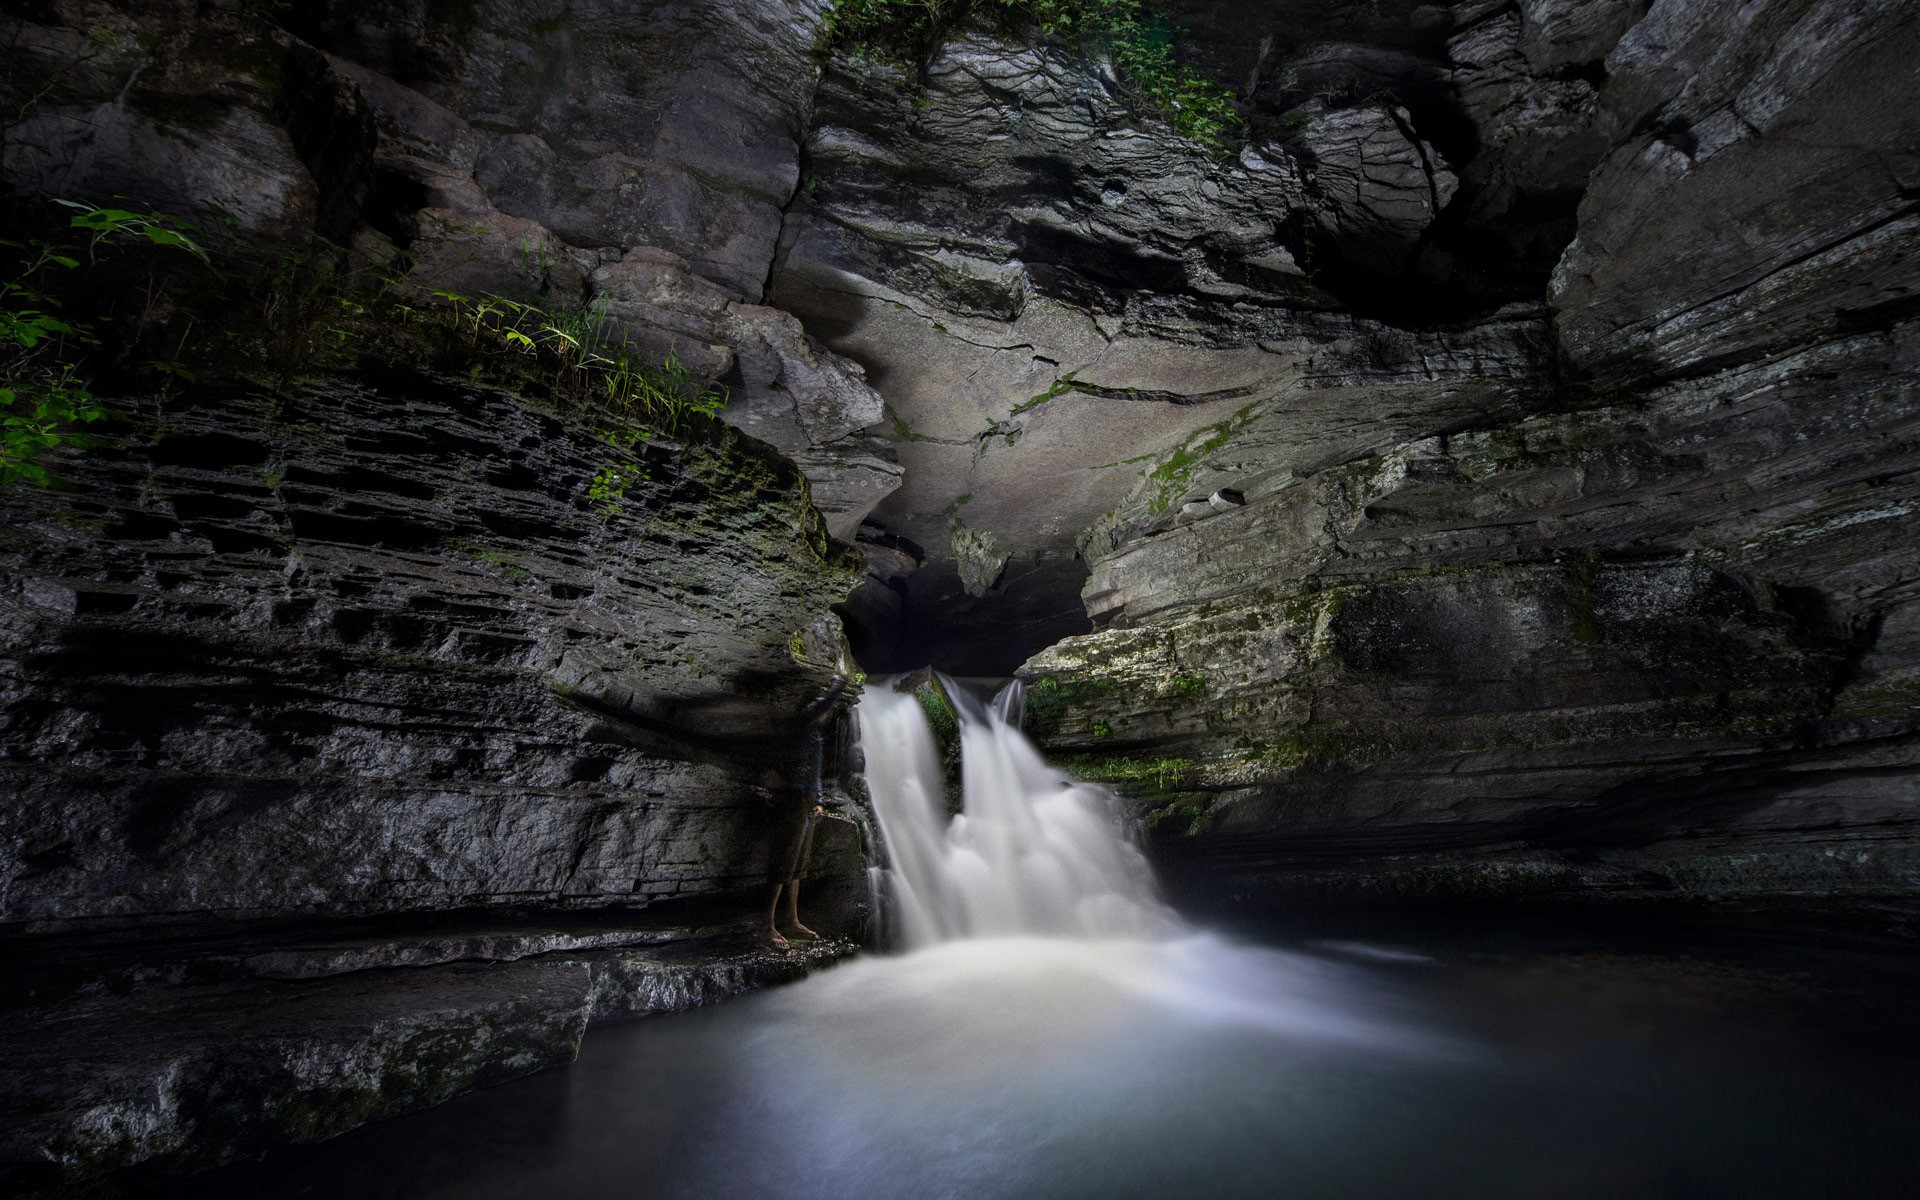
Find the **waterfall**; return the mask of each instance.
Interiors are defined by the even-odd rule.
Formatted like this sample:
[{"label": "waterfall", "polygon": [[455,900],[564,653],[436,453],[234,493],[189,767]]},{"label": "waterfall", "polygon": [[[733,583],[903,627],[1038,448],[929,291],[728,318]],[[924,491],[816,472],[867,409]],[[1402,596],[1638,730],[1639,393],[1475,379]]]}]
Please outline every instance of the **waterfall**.
[{"label": "waterfall", "polygon": [[943,676],[940,681],[959,718],[963,811],[949,819],[938,750],[925,714],[915,696],[882,683],[868,685],[856,709],[867,782],[888,858],[889,929],[902,948],[915,949],[955,939],[995,936],[1154,937],[1179,932],[1182,923],[1159,899],[1148,861],[1127,838],[1117,800],[1104,788],[1074,780],[1046,763],[1017,727],[1023,698],[1016,682],[984,707]]}]

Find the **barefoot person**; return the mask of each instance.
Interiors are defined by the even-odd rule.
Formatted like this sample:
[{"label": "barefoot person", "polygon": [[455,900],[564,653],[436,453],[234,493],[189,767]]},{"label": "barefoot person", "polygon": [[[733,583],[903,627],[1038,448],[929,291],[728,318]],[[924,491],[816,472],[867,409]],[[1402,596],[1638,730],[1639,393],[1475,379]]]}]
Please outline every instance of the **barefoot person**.
[{"label": "barefoot person", "polygon": [[817,940],[820,935],[800,922],[798,911],[800,881],[809,864],[814,834],[826,811],[821,801],[823,788],[825,743],[822,725],[835,717],[830,701],[840,692],[837,686],[808,729],[809,753],[805,804],[775,840],[768,927],[769,941],[777,949],[790,949],[789,937],[782,933],[779,915],[781,896],[785,892],[787,903],[786,924],[789,935],[804,940]]},{"label": "barefoot person", "polygon": [[781,932],[779,914],[782,892],[786,894],[786,923],[791,936],[805,940],[817,940],[820,935],[800,922],[798,911],[798,901],[801,877],[809,864],[814,833],[825,812],[823,805],[816,802],[800,821],[789,825],[789,836],[776,841],[776,868],[784,861],[784,869],[776,869],[771,887],[768,931],[771,944],[778,949],[790,949],[788,937]]}]

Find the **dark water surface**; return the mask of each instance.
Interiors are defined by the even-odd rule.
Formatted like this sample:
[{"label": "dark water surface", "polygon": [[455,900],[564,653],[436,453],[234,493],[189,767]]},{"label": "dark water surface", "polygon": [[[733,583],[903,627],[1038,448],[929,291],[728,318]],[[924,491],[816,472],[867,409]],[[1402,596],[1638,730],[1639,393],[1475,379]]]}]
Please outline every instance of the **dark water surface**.
[{"label": "dark water surface", "polygon": [[412,1198],[599,1197],[1611,1197],[1920,1197],[1920,941],[1759,915],[1704,915],[1685,909],[1604,915],[1494,911],[1309,918],[1227,937],[1203,934],[1166,943],[1007,940],[953,944],[906,957],[859,959],[795,985],[700,1012],[593,1031],[575,1067],[488,1090],[315,1147],[187,1181],[180,1196]]}]

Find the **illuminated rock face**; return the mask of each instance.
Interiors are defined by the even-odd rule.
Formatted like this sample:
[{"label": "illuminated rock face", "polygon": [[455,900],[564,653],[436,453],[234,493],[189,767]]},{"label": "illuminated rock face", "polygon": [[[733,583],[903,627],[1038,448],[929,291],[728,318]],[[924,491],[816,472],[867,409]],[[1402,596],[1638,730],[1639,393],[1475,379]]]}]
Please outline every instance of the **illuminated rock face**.
[{"label": "illuminated rock face", "polygon": [[[1309,896],[1544,893],[1808,894],[1910,892],[1920,879],[1914,824],[1920,663],[1912,538],[1920,349],[1911,318],[1916,237],[1905,178],[1914,173],[1915,117],[1883,106],[1919,36],[1912,11],[1897,5],[1779,4],[1734,28],[1705,6],[1658,4],[1611,46],[1529,27],[1556,5],[1496,14],[1451,36],[1455,77],[1488,151],[1509,156],[1528,133],[1525,64],[1590,46],[1583,127],[1599,137],[1569,243],[1546,288],[1564,375],[1519,412],[1474,415],[1339,461],[1305,461],[1288,443],[1301,418],[1281,403],[1262,406],[1182,467],[1177,488],[1123,505],[1089,543],[1088,610],[1106,631],[1058,644],[1029,662],[1027,674],[1055,681],[1054,745],[1097,764],[1133,790],[1195,893],[1277,901]],[[1228,487],[1245,505],[1200,503]]]}]

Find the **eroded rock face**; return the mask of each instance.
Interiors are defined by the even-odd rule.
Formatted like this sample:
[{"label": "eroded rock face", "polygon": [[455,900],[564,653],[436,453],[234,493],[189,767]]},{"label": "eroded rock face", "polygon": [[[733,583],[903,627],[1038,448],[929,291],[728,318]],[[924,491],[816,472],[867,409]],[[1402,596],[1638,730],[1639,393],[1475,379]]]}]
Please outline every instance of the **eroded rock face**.
[{"label": "eroded rock face", "polygon": [[[1230,155],[1182,139],[1154,118],[1134,112],[1109,66],[1057,47],[1028,47],[978,33],[954,39],[910,82],[901,69],[836,58],[821,87],[807,151],[808,179],[787,225],[772,295],[836,350],[861,363],[885,400],[907,484],[875,509],[875,520],[924,549],[927,561],[904,585],[908,606],[946,630],[920,653],[966,655],[973,669],[1008,669],[1011,655],[1072,630],[1078,617],[1061,599],[1085,571],[1079,543],[1148,507],[1157,516],[1181,487],[1193,449],[1267,411],[1311,414],[1268,435],[1288,442],[1281,466],[1348,457],[1384,440],[1399,421],[1426,429],[1485,414],[1538,387],[1550,356],[1537,303],[1465,331],[1424,334],[1348,314],[1314,279],[1328,259],[1387,277],[1407,269],[1457,190],[1453,169],[1394,102],[1332,93],[1295,105],[1287,123]],[[958,547],[989,534],[1010,560],[985,596]]]},{"label": "eroded rock face", "polygon": [[[1511,111],[1565,85],[1569,138],[1606,141],[1552,289],[1556,335],[1565,356],[1603,381],[1514,389],[1495,407],[1345,461],[1302,462],[1265,434],[1293,417],[1264,405],[1192,449],[1181,488],[1089,537],[1088,609],[1109,629],[1059,645],[1030,662],[1047,740],[1136,794],[1190,894],[1267,901],[1322,895],[1910,892],[1920,878],[1915,826],[1920,687],[1910,630],[1920,582],[1912,552],[1920,343],[1906,306],[1913,241],[1896,184],[1911,139],[1900,122],[1864,116],[1897,87],[1891,56],[1915,34],[1911,10],[1777,2],[1730,18],[1704,6],[1578,6],[1456,13],[1452,49],[1468,112],[1493,113],[1497,172],[1464,171],[1469,189],[1526,173],[1512,154],[1543,129]],[[1593,83],[1535,75],[1544,63],[1591,62],[1608,36],[1631,25]],[[1662,121],[1691,132],[1684,155],[1662,140]],[[1482,101],[1494,68],[1508,75],[1497,104]],[[1485,385],[1484,359],[1461,373]]]},{"label": "eroded rock face", "polygon": [[[747,888],[765,879],[768,839],[801,782],[799,716],[836,678],[829,610],[858,578],[849,551],[832,549],[796,470],[740,436],[712,445],[655,441],[637,459],[502,395],[419,377],[315,385],[280,394],[192,394],[129,404],[120,436],[72,467],[74,490],[15,498],[5,551],[7,851],[0,910],[12,925],[200,911],[253,916],[448,908],[489,903],[626,904]],[[587,482],[610,463],[632,469],[624,498],[590,502]]]},{"label": "eroded rock face", "polygon": [[[798,147],[816,71],[810,52],[824,4],[773,5],[727,0],[666,5],[636,0],[580,8],[557,4],[481,10],[414,2],[369,11],[357,4],[325,5],[320,15],[295,19],[294,29],[325,49],[391,81],[380,86],[396,128],[427,132],[393,148],[470,175],[496,210],[544,225],[573,247],[655,246],[686,258],[699,273],[746,301],[759,301],[786,203],[798,182]],[[443,113],[459,114],[458,133],[445,127]]]},{"label": "eroded rock face", "polygon": [[1673,374],[1758,357],[1855,329],[1883,327],[1910,315],[1917,241],[1912,182],[1920,173],[1920,115],[1888,98],[1910,93],[1919,33],[1909,4],[1832,2],[1771,3],[1732,21],[1709,6],[1658,3],[1610,54],[1601,116],[1615,141],[1581,202],[1580,233],[1554,274],[1552,297],[1563,344],[1576,364],[1619,373]]},{"label": "eroded rock face", "polygon": [[881,401],[852,366],[812,340],[791,316],[760,306],[787,204],[798,186],[800,145],[819,69],[811,52],[824,5],[775,6],[730,0],[666,7],[640,0],[582,11],[470,13],[428,5],[305,7],[276,28],[241,10],[200,13],[195,5],[152,6],[137,15],[81,0],[65,0],[45,22],[13,20],[9,56],[18,80],[56,83],[6,135],[7,174],[24,189],[56,195],[129,196],[182,215],[218,204],[250,235],[297,242],[315,230],[365,256],[364,271],[401,273],[421,294],[532,297],[561,312],[591,306],[615,315],[607,331],[725,386],[734,401],[728,419],[799,461],[836,536],[846,540],[902,474],[885,443],[859,432],[881,422]]},{"label": "eroded rock face", "polygon": [[[434,957],[448,939],[392,932],[328,946],[290,946],[251,957],[318,968],[296,975],[261,970],[259,978],[190,956],[181,979],[163,982],[134,970],[50,1005],[12,1011],[0,1043],[0,1188],[37,1195],[44,1188],[152,1191],[168,1177],[338,1135],[362,1123],[440,1103],[463,1092],[571,1063],[589,1026],[690,1009],[795,978],[852,952],[849,941],[821,941],[787,953],[759,947],[738,929],[613,926],[524,930],[465,937],[453,958]],[[38,948],[83,958],[87,948],[58,944]]]}]

